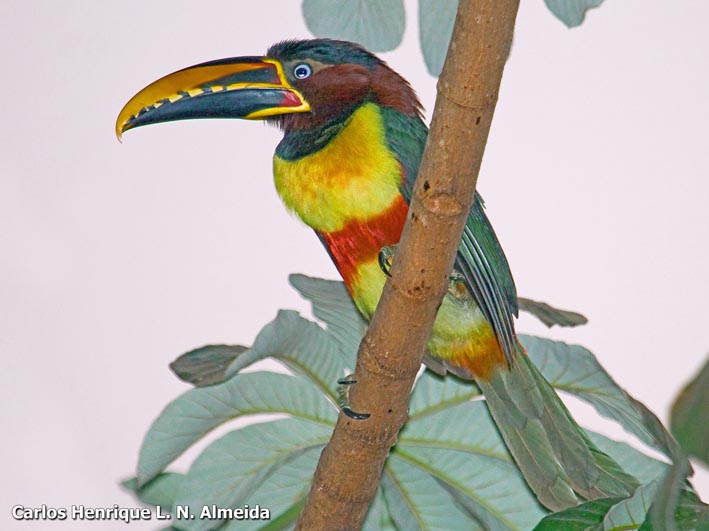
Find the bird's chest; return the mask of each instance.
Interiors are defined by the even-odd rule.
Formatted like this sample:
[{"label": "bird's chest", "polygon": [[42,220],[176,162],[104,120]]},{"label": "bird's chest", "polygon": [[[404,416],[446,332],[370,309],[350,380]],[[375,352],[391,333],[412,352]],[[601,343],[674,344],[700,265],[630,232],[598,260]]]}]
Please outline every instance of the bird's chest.
[{"label": "bird's chest", "polygon": [[401,166],[387,145],[381,115],[374,104],[364,105],[352,115],[339,133],[323,147],[312,153],[294,160],[287,160],[275,155],[273,167],[276,189],[287,207],[294,212],[308,225],[320,233],[329,233],[343,230],[349,222],[366,222],[378,217],[393,205],[400,193]]}]

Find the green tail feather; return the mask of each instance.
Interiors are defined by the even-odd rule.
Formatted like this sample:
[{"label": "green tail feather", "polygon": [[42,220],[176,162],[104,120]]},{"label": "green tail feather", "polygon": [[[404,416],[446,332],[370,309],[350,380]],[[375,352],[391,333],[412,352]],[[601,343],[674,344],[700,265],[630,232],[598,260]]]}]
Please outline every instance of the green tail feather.
[{"label": "green tail feather", "polygon": [[576,505],[580,497],[588,500],[604,497],[631,495],[638,486],[637,480],[623,471],[615,461],[596,447],[574,420],[556,393],[519,346],[510,371],[502,370],[493,374],[490,380],[477,380],[478,385],[484,393],[491,413],[510,451],[531,488],[543,505],[555,511]]}]

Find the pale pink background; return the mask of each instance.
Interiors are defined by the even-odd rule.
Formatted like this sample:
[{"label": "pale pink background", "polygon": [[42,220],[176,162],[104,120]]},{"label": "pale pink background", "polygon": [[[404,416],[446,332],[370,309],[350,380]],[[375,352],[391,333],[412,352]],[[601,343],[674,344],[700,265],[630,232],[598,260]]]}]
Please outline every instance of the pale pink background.
[{"label": "pale pink background", "polygon": [[[162,407],[187,388],[168,372],[167,363],[184,351],[211,342],[248,343],[279,308],[308,309],[286,283],[290,271],[335,278],[335,271],[312,233],[283,210],[271,182],[270,157],[280,133],[260,123],[213,121],[166,124],[129,133],[121,146],[113,135],[114,120],[123,103],[138,89],[167,72],[212,58],[263,53],[270,43],[288,37],[308,37],[297,1],[239,2],[33,0],[0,5],[0,47],[2,51],[0,193],[0,323],[3,481],[0,490],[1,528],[117,530],[123,523],[16,523],[9,518],[11,505],[135,505],[116,483],[133,471],[141,437]],[[709,348],[708,156],[709,90],[709,4],[703,1],[609,0],[580,29],[568,30],[548,13],[542,0],[524,0],[479,185],[513,269],[520,294],[586,313],[591,323],[582,329],[548,331],[527,316],[520,320],[518,329],[588,345],[625,388],[666,420],[672,397],[701,365]],[[414,84],[428,110],[432,108],[436,81],[425,72],[418,46],[416,2],[406,1],[409,17],[403,47],[383,57]],[[575,408],[584,424],[606,430],[613,427],[595,419],[588,407]],[[697,488],[709,500],[709,474],[698,466]],[[132,524],[131,530],[156,529],[155,522]]]}]

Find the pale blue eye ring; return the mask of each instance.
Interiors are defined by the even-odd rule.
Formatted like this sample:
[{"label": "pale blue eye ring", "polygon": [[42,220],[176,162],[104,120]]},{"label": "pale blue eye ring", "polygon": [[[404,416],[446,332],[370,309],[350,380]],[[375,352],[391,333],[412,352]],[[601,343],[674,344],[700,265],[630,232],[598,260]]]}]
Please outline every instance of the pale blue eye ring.
[{"label": "pale blue eye ring", "polygon": [[312,74],[312,70],[311,66],[305,63],[303,63],[295,66],[293,70],[293,75],[298,79],[304,79],[308,77]]}]

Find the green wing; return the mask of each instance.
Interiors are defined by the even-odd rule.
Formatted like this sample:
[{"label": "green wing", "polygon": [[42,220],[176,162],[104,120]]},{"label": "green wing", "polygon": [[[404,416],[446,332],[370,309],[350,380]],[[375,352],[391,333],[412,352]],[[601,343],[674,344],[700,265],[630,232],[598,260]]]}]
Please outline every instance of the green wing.
[{"label": "green wing", "polygon": [[507,359],[511,363],[514,356],[516,341],[514,329],[513,316],[518,316],[518,306],[515,286],[508,263],[491,225],[484,211],[484,204],[480,195],[476,193],[473,206],[466,222],[461,243],[454,266],[463,276],[482,312],[491,324],[504,349]]},{"label": "green wing", "polygon": [[[454,267],[463,277],[467,286],[482,312],[492,327],[501,344],[510,363],[514,357],[516,341],[513,319],[519,313],[515,286],[508,263],[491,225],[484,212],[484,203],[477,191],[468,217]],[[410,202],[414,181],[418,171],[428,131],[423,121],[417,116],[407,116],[392,109],[382,108],[388,146],[395,154],[405,170],[405,176],[400,187],[402,195]]]}]

